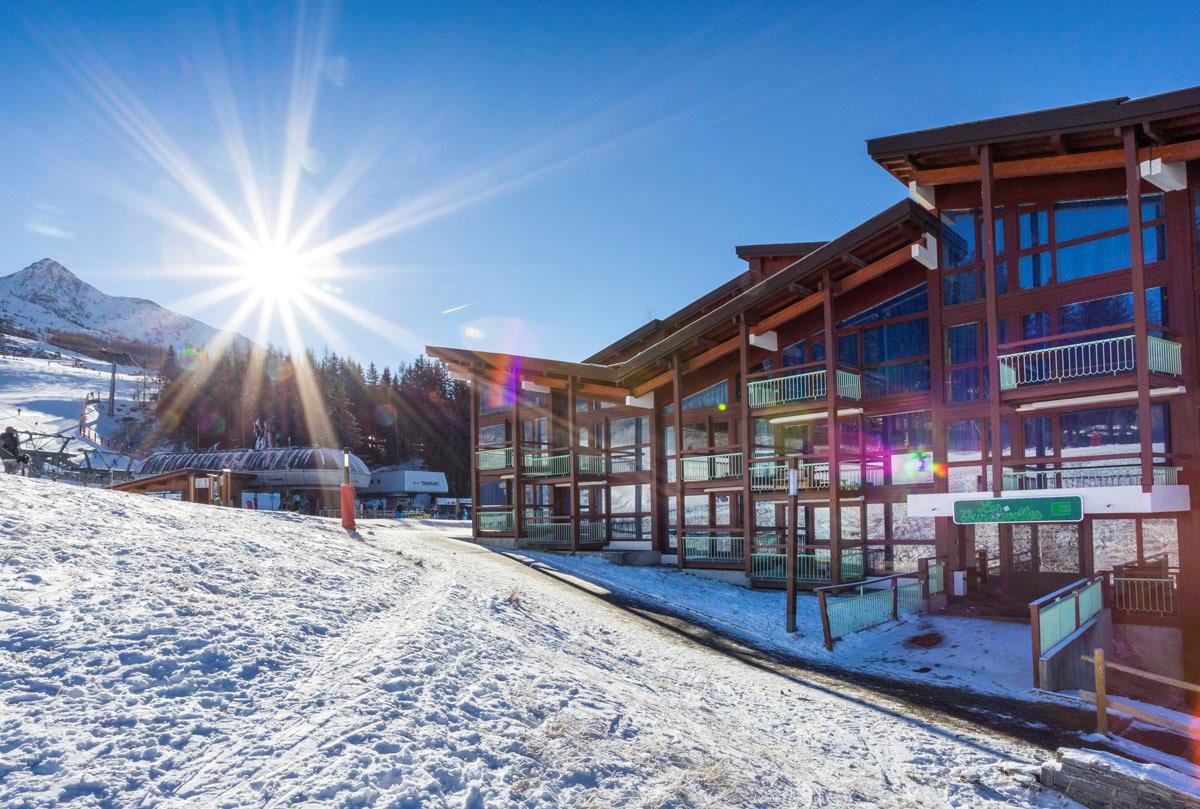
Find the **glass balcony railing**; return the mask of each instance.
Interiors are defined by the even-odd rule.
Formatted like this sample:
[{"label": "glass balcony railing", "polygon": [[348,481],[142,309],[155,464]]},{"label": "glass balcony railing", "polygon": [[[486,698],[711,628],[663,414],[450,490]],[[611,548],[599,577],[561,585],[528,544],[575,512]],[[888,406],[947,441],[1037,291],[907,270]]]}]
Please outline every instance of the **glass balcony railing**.
[{"label": "glass balcony railing", "polygon": [[476,456],[477,469],[484,471],[491,470],[507,469],[513,467],[513,447],[498,447],[478,450]]},{"label": "glass balcony railing", "polygon": [[[822,369],[781,376],[760,379],[749,382],[748,389],[750,408],[758,408],[825,399],[827,395],[827,371]],[[860,400],[862,396],[862,376],[856,372],[839,369],[835,373],[837,396],[848,399]]]},{"label": "glass balcony railing", "polygon": [[[1126,464],[1115,466],[1095,466],[1063,467],[1051,469],[1029,469],[1023,470],[1007,469],[1003,471],[1003,489],[1008,490],[1034,490],[1141,485],[1141,465]],[[1152,466],[1153,483],[1157,485],[1177,485],[1181,467],[1171,466]]]},{"label": "glass balcony railing", "polygon": [[596,453],[580,453],[578,456],[578,470],[581,475],[600,476],[605,476],[608,472],[608,464],[605,455]]},{"label": "glass balcony railing", "polygon": [[741,477],[743,472],[743,457],[741,452],[698,456],[687,456],[682,459],[682,474],[684,482],[697,482]]},{"label": "glass balcony railing", "polygon": [[[1020,387],[1131,373],[1136,370],[1138,353],[1134,335],[1122,335],[1004,354],[998,357],[1000,385],[1001,390],[1012,390]],[[1146,354],[1150,372],[1177,376],[1182,373],[1180,343],[1149,335]]]},{"label": "glass balcony railing", "polygon": [[569,521],[563,520],[542,520],[527,520],[524,527],[524,539],[537,544],[552,545],[571,545],[571,525]]},{"label": "glass balcony railing", "polygon": [[514,514],[512,510],[506,511],[480,511],[478,515],[479,525],[479,531],[495,531],[499,532],[508,531],[512,531],[514,527]]}]

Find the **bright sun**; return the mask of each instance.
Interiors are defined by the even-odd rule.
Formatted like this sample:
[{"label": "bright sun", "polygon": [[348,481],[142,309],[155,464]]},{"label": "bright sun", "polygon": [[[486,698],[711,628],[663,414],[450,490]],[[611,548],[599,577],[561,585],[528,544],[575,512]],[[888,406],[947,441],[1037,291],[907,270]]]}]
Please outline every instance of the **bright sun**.
[{"label": "bright sun", "polygon": [[307,275],[303,264],[295,254],[283,249],[272,247],[260,247],[251,253],[246,262],[245,269],[251,288],[261,297],[267,299],[290,299],[304,283]]}]

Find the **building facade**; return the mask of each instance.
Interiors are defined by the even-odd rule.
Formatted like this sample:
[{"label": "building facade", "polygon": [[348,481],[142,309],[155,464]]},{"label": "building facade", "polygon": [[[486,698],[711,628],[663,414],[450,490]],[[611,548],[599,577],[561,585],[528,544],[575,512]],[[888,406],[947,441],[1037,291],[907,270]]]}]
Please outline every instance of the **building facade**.
[{"label": "building facade", "polygon": [[432,346],[427,351],[472,380],[474,533],[563,549],[642,547],[660,551],[665,564],[726,571],[762,588],[784,581],[786,531],[796,530],[798,579],[812,586],[913,569],[935,558],[1020,604],[1089,575],[1107,574],[1108,599],[1118,622],[1176,633],[1189,679],[1200,677],[1200,557],[1189,487],[1200,472],[1196,274],[1200,263],[1200,88],[1137,100],[1117,99],[870,140],[868,155],[909,190],[907,198],[830,241],[738,246],[744,272],[668,318],[649,323],[580,363]]}]

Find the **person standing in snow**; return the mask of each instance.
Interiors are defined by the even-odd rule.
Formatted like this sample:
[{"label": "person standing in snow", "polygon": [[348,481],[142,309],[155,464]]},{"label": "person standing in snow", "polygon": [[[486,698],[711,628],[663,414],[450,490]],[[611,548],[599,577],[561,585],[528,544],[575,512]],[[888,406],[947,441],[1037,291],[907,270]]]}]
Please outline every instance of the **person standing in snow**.
[{"label": "person standing in snow", "polygon": [[11,474],[17,471],[19,465],[20,447],[20,439],[14,427],[8,426],[0,436],[0,459],[3,463],[6,472]]}]

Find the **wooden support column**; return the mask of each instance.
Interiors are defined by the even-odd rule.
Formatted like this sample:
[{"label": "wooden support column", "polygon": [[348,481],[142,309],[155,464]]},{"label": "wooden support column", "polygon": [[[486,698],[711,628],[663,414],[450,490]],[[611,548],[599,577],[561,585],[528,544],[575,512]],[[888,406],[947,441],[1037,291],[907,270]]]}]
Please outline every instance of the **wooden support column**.
[{"label": "wooden support column", "polygon": [[577,551],[579,547],[580,520],[579,467],[577,416],[577,382],[576,377],[572,376],[568,380],[568,395],[567,399],[568,415],[568,438],[567,443],[570,468],[570,527],[571,547],[572,551]]},{"label": "wooden support column", "polygon": [[[842,584],[841,563],[840,446],[840,433],[837,413],[838,407],[836,374],[838,358],[838,344],[835,327],[833,285],[830,271],[826,270],[823,275],[822,284],[825,342],[825,361],[827,396],[827,430],[829,485],[829,516],[831,575],[831,584]],[[788,516],[794,522],[796,517],[794,512]]]},{"label": "wooden support column", "polygon": [[677,566],[683,569],[685,560],[684,526],[685,520],[684,514],[685,504],[683,473],[683,450],[682,373],[680,357],[676,354],[672,360],[672,373],[675,419],[675,462],[676,466],[677,500],[676,546],[677,550]]},{"label": "wooden support column", "polygon": [[751,460],[753,456],[754,444],[753,422],[751,414],[749,391],[749,325],[744,314],[739,317],[740,394],[742,413],[741,425],[743,456],[743,472],[742,489],[743,505],[742,514],[744,565],[745,575],[749,578],[752,573],[751,559],[755,520],[755,512],[752,500],[751,477]]},{"label": "wooden support column", "polygon": [[479,539],[479,521],[480,493],[478,463],[478,427],[480,403],[479,387],[480,383],[478,377],[472,373],[469,380],[470,388],[469,398],[470,404],[470,438],[468,444],[470,451],[471,530],[472,538]]},{"label": "wooden support column", "polygon": [[1142,488],[1144,492],[1150,492],[1153,483],[1152,426],[1150,392],[1147,313],[1145,295],[1146,284],[1144,262],[1141,198],[1141,179],[1135,127],[1123,129],[1126,186],[1130,242],[1135,343],[1135,360],[1138,402],[1138,418]]},{"label": "wooden support column", "polygon": [[787,459],[789,485],[788,508],[788,518],[786,522],[785,559],[786,599],[786,631],[790,633],[796,632],[797,626],[796,615],[798,532],[797,528],[798,494],[792,491],[791,480],[798,467],[797,457],[793,456]]},{"label": "wooden support column", "polygon": [[989,451],[993,494],[998,497],[1003,491],[999,360],[998,356],[999,328],[998,293],[996,281],[994,180],[993,169],[993,153],[991,144],[984,144],[979,151],[981,171],[982,239],[984,259],[984,283],[986,290],[986,331],[989,356],[988,370],[989,378]]},{"label": "wooden support column", "polygon": [[652,544],[652,549],[661,553],[665,552],[667,546],[662,528],[662,517],[661,498],[663,478],[661,467],[661,454],[659,448],[659,409],[656,401],[655,406],[650,409],[648,415],[648,420],[650,440],[649,453],[649,463],[651,472],[650,481],[651,538]]},{"label": "wooden support column", "polygon": [[514,512],[514,536],[518,539],[522,538],[525,532],[524,495],[524,484],[523,480],[524,462],[522,447],[523,431],[521,420],[521,376],[519,370],[514,370],[513,375],[512,429],[513,463],[512,497]]}]

